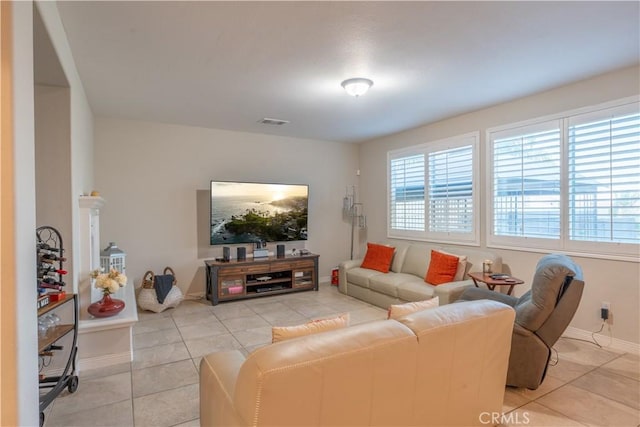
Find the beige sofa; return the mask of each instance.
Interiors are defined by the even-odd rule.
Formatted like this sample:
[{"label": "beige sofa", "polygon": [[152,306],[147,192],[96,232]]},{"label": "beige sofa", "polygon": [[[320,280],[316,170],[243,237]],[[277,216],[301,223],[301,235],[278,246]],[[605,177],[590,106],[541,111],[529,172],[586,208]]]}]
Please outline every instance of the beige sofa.
[{"label": "beige sofa", "polygon": [[[473,248],[441,246],[414,243],[416,244],[395,245],[396,249],[389,274],[360,267],[363,259],[344,261],[339,266],[339,290],[343,293],[380,307],[387,309],[390,305],[429,299],[438,296],[440,305],[448,304],[456,300],[467,287],[474,286],[473,281],[465,274],[471,271],[482,271],[482,264],[484,260],[492,260],[492,270],[496,272],[502,272],[502,260],[500,256],[492,252]],[[456,255],[467,257],[467,264],[463,280],[455,282],[446,283],[435,286],[425,282],[425,278],[429,265],[431,250],[441,250]]]},{"label": "beige sofa", "polygon": [[501,414],[514,317],[514,309],[495,301],[474,301],[447,305],[410,314],[397,320],[382,320],[283,341],[260,348],[246,357],[239,351],[218,352],[205,356],[200,363],[200,421],[202,426],[349,426],[375,425],[398,426],[463,426],[486,425],[492,413]]}]

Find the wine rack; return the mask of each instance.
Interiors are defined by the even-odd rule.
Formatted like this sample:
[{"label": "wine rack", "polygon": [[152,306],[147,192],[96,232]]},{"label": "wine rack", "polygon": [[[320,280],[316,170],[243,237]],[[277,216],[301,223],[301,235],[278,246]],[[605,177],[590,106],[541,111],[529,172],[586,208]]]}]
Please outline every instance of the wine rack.
[{"label": "wine rack", "polygon": [[46,295],[49,289],[63,291],[65,286],[64,277],[67,273],[63,265],[65,260],[63,244],[61,235],[55,228],[48,226],[43,226],[36,229],[37,244],[36,242],[37,254],[37,285],[39,295]]},{"label": "wine rack", "polygon": [[[40,394],[39,410],[40,414],[40,426],[44,425],[44,411],[55,398],[62,392],[65,386],[71,394],[77,390],[79,381],[77,376],[75,363],[77,352],[78,322],[78,299],[76,294],[64,292],[66,284],[64,280],[67,272],[64,268],[65,259],[62,237],[58,230],[49,226],[43,226],[36,229],[36,245],[38,302],[37,306],[39,323],[38,332],[38,349],[40,362],[39,389],[48,391]],[[60,375],[44,375],[43,370],[55,356],[67,356],[64,360],[64,367]],[[61,323],[61,318],[54,313],[57,310],[73,300],[73,309],[72,320]],[[58,341],[72,333],[72,345],[66,349]]]}]

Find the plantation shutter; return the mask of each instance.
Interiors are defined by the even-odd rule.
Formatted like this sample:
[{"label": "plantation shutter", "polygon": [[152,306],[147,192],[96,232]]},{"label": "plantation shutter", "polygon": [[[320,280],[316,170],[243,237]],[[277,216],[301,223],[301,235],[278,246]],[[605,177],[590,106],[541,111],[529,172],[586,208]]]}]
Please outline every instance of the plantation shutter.
[{"label": "plantation shutter", "polygon": [[569,240],[580,241],[624,243],[640,244],[640,115],[638,111],[638,103],[604,111],[574,116],[569,119],[568,136],[569,224]]},{"label": "plantation shutter", "polygon": [[473,145],[468,145],[455,148],[429,153],[428,158],[428,180],[429,184],[428,201],[429,232],[443,232],[472,233],[474,225],[473,210]]},{"label": "plantation shutter", "polygon": [[510,236],[555,239],[560,239],[560,206],[561,142],[560,121],[552,121],[491,134],[493,153],[493,233],[497,236]]},{"label": "plantation shutter", "polygon": [[424,154],[414,154],[390,159],[389,196],[390,229],[423,231],[425,227],[425,202],[424,197],[425,167]]}]

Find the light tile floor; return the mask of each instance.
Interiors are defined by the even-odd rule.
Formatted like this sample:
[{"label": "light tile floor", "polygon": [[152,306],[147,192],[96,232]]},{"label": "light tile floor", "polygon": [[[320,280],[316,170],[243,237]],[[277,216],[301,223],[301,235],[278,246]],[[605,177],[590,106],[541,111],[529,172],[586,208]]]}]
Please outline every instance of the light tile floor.
[{"label": "light tile floor", "polygon": [[[161,313],[141,312],[134,330],[134,361],[129,363],[81,372],[78,391],[72,394],[65,391],[47,408],[45,426],[198,426],[198,369],[201,356],[218,350],[239,349],[247,354],[271,341],[271,326],[295,325],[313,319],[350,311],[351,324],[386,318],[386,311],[341,294],[329,284],[320,284],[320,290],[223,303],[215,306],[206,301],[186,300],[179,307]],[[558,364],[551,367],[542,386],[536,391],[506,387],[503,408],[502,426],[640,426],[640,356],[595,347],[589,343],[561,338],[555,347],[559,356]]]}]

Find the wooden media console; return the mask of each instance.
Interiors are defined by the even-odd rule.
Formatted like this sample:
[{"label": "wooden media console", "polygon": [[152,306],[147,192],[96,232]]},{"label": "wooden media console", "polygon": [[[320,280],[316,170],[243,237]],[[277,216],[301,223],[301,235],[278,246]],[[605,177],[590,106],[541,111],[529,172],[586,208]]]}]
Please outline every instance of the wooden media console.
[{"label": "wooden media console", "polygon": [[300,255],[293,255],[282,257],[269,257],[240,261],[235,260],[227,261],[209,260],[205,261],[206,273],[206,297],[214,305],[224,301],[264,296],[269,295],[307,290],[318,290],[318,261],[319,255],[312,254]]}]

